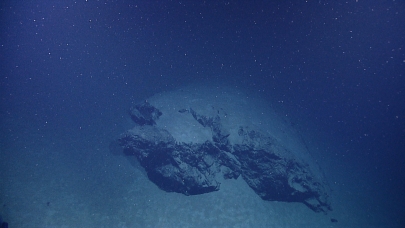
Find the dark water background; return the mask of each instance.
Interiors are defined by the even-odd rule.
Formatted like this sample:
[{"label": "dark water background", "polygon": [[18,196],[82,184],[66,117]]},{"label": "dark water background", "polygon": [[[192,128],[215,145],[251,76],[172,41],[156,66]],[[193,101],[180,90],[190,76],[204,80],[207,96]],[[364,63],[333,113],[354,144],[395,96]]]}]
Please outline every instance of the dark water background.
[{"label": "dark water background", "polygon": [[[156,93],[195,83],[207,84],[220,83],[234,86],[261,95],[299,125],[311,126],[323,136],[339,147],[339,153],[324,155],[336,159],[337,163],[356,171],[354,178],[366,179],[370,189],[388,202],[399,216],[404,215],[405,187],[405,3],[401,1],[160,1],[34,1],[1,1],[0,73],[2,166],[7,167],[8,159],[14,155],[9,148],[23,149],[32,143],[44,145],[62,141],[73,148],[78,140],[94,148],[95,143],[100,147],[106,147],[111,138],[127,128],[119,123],[127,117],[127,111],[130,106]],[[94,151],[84,156],[90,164]],[[63,155],[68,160],[78,155]]]}]

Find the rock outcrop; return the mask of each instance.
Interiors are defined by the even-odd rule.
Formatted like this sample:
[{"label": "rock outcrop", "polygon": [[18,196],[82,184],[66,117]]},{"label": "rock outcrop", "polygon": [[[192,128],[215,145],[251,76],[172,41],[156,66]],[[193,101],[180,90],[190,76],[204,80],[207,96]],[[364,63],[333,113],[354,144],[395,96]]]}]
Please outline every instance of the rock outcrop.
[{"label": "rock outcrop", "polygon": [[222,116],[219,109],[208,115],[204,115],[195,111],[192,107],[187,107],[177,110],[184,118],[192,116],[196,124],[200,125],[205,129],[210,129],[212,137],[200,143],[192,142],[178,142],[167,130],[156,124],[159,118],[165,114],[147,102],[145,102],[134,107],[130,112],[132,120],[136,123],[135,127],[121,135],[117,142],[123,147],[125,155],[134,155],[144,168],[150,180],[163,190],[170,192],[176,192],[188,195],[202,194],[219,190],[223,179],[237,178],[241,176],[247,183],[263,200],[293,202],[301,202],[316,212],[327,212],[331,209],[325,184],[314,175],[307,164],[295,156],[289,149],[285,147],[275,138],[250,126],[238,126],[237,135],[233,135],[234,141],[229,140],[230,132],[222,123]]}]

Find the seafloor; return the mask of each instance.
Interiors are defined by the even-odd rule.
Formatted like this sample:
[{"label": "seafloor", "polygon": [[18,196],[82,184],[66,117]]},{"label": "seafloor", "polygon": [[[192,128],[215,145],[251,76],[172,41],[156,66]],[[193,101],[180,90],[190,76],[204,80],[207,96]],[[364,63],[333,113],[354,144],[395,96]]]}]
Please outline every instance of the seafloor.
[{"label": "seafloor", "polygon": [[[95,120],[81,129],[63,129],[57,128],[47,133],[39,132],[23,119],[15,117],[5,117],[1,120],[6,133],[1,143],[0,164],[0,194],[0,214],[9,223],[9,227],[177,227],[353,227],[390,227],[396,225],[395,216],[390,209],[396,207],[367,180],[366,174],[357,172],[355,167],[347,165],[334,157],[343,147],[334,139],[326,136],[303,117],[300,122],[281,115],[262,99],[242,92],[238,94],[219,87],[195,89],[188,87],[170,93],[175,99],[166,99],[160,106],[183,108],[191,103],[201,105],[201,99],[207,99],[202,103],[208,105],[216,100],[227,100],[226,105],[236,111],[241,102],[245,104],[237,115],[241,122],[262,121],[263,128],[293,148],[295,142],[304,143],[310,152],[310,160],[317,164],[330,185],[333,211],[327,214],[314,212],[301,203],[272,202],[263,200],[241,179],[224,181],[219,191],[207,194],[190,196],[162,191],[147,178],[143,170],[134,159],[112,153],[109,149],[110,142],[123,132],[133,126],[127,113],[106,112],[104,118]],[[162,93],[151,98],[150,103],[159,103],[168,93]],[[300,141],[290,140],[289,134],[299,135]],[[338,222],[330,222],[334,218]]]}]

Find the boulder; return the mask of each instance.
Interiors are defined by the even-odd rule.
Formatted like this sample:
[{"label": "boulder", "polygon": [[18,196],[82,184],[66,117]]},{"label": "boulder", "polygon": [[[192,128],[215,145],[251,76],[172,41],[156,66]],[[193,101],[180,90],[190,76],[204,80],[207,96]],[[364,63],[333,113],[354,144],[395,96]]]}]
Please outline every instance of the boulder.
[{"label": "boulder", "polygon": [[241,165],[242,175],[244,179],[253,190],[264,200],[292,202],[301,202],[305,204],[313,210],[317,212],[331,210],[329,202],[327,200],[327,193],[321,184],[313,178],[308,165],[299,161],[294,158],[292,153],[272,137],[266,136],[259,132],[246,128],[240,127],[239,134],[243,139],[243,143],[233,145],[233,153],[237,158]]}]

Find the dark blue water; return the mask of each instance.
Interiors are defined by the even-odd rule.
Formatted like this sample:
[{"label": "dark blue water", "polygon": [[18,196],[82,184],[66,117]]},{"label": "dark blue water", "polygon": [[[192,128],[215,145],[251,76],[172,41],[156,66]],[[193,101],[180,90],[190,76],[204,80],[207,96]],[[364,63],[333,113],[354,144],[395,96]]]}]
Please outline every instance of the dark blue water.
[{"label": "dark blue water", "polygon": [[[391,213],[395,225],[405,224],[405,176],[405,21],[405,3],[401,1],[164,1],[33,1],[1,1],[0,74],[2,176],[8,176],[8,163],[14,153],[10,148],[24,148],[35,142],[46,144],[60,140],[72,147],[95,147],[94,142],[101,148],[108,147],[109,140],[128,128],[119,124],[126,117],[129,106],[158,92],[167,91],[192,83],[221,83],[239,87],[258,94],[297,122],[303,121],[305,126],[311,124],[339,150],[324,156],[334,158],[341,168],[357,171],[356,178],[366,179],[372,193],[386,199],[388,207],[380,209]],[[83,144],[74,146],[76,139]],[[91,157],[94,152],[90,153],[82,157]],[[75,158],[64,155],[69,160]]]}]

